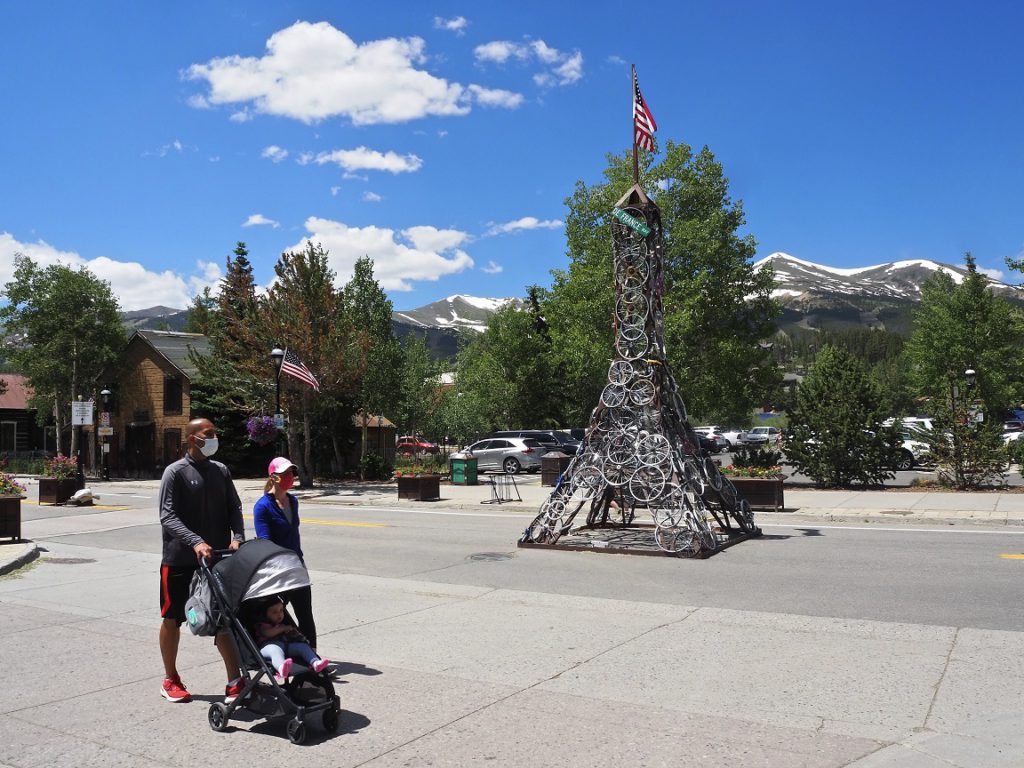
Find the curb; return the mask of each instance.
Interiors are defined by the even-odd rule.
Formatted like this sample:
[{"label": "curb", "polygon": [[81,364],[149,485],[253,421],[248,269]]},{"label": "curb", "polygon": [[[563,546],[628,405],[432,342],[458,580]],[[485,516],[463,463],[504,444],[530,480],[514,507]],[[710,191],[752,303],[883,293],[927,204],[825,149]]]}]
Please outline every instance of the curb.
[{"label": "curb", "polygon": [[39,549],[36,543],[31,541],[23,541],[23,547],[19,553],[10,557],[4,561],[0,563],[0,576],[5,575],[26,565],[36,559],[39,555]]}]

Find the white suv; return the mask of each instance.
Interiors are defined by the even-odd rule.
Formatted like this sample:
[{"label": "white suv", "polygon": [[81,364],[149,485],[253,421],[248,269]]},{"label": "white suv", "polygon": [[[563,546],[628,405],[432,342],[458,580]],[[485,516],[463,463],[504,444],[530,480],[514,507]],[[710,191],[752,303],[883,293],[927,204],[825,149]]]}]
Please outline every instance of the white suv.
[{"label": "white suv", "polygon": [[746,432],[744,444],[761,446],[766,445],[779,445],[782,441],[782,433],[779,428],[772,426],[755,427]]}]

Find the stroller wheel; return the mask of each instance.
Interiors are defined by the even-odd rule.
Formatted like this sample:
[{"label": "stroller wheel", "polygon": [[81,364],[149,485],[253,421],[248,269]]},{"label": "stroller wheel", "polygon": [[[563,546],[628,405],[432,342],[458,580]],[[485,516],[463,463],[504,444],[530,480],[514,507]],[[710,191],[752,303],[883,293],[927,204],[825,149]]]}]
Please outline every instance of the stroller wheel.
[{"label": "stroller wheel", "polygon": [[322,716],[322,724],[325,731],[329,733],[336,733],[339,727],[340,720],[339,715],[339,710],[335,707],[331,707],[331,708],[324,710]]},{"label": "stroller wheel", "polygon": [[221,702],[215,702],[211,704],[208,713],[208,719],[211,729],[217,732],[221,732],[226,729],[228,722],[227,707]]},{"label": "stroller wheel", "polygon": [[295,718],[287,722],[287,735],[293,744],[301,744],[305,741],[306,735],[306,728],[303,722],[297,718]]}]

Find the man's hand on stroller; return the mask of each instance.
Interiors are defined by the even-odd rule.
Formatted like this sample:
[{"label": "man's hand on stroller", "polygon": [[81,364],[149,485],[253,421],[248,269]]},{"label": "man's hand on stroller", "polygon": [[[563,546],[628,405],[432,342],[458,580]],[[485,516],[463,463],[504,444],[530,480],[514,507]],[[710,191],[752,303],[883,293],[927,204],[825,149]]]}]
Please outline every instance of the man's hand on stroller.
[{"label": "man's hand on stroller", "polygon": [[243,542],[237,539],[233,539],[229,544],[228,549],[231,551],[237,551],[242,543]]},{"label": "man's hand on stroller", "polygon": [[197,557],[197,560],[202,559],[209,561],[213,560],[214,550],[210,545],[204,541],[197,544],[193,547]]}]

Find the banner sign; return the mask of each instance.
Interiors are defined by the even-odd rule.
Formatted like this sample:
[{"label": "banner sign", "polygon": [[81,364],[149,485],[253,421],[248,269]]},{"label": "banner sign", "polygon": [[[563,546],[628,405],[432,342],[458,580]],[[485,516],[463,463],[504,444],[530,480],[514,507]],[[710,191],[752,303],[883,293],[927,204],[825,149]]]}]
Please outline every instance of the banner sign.
[{"label": "banner sign", "polygon": [[93,408],[94,404],[92,400],[86,401],[72,401],[71,405],[72,417],[72,425],[93,425]]}]

